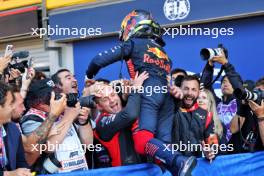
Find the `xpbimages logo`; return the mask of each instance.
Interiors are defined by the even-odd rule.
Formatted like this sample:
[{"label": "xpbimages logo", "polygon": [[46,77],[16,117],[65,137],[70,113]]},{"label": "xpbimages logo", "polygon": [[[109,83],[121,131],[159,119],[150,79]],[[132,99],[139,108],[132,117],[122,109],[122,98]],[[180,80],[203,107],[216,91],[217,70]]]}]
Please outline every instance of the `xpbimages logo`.
[{"label": "xpbimages logo", "polygon": [[212,28],[203,27],[205,28],[196,27],[192,27],[191,25],[184,26],[180,25],[179,27],[167,28],[163,28],[165,32],[164,33],[163,35],[172,36],[170,37],[174,38],[177,36],[209,36],[214,39],[218,38],[220,36],[233,36],[234,34],[234,29],[232,28],[223,28],[225,27],[219,28],[216,27]]},{"label": "xpbimages logo", "polygon": [[[58,151],[69,151],[75,149],[80,149],[81,152],[81,149],[87,149],[89,151],[101,151],[102,149],[102,145],[100,144],[92,144],[86,145],[88,144],[82,144],[78,145],[73,143],[72,145],[67,144],[60,144],[57,140],[54,145],[52,142],[51,144],[48,140],[47,144],[31,144],[32,149],[31,151],[39,152],[41,154],[47,151],[51,152]],[[83,151],[86,152],[86,151],[87,150]]]},{"label": "xpbimages logo", "polygon": [[57,25],[56,24],[54,28],[49,26],[46,28],[31,28],[32,32],[31,35],[37,36],[41,38],[46,35],[51,36],[69,36],[74,36],[82,38],[87,38],[85,37],[90,36],[101,35],[102,33],[102,28],[87,28],[83,27],[81,28],[77,28],[71,27],[73,28],[60,27]]},{"label": "xpbimages logo", "polygon": [[172,153],[173,154],[176,152],[187,152],[187,151],[192,153],[195,152],[212,151],[214,155],[215,154],[218,154],[219,151],[224,152],[229,152],[234,151],[234,147],[233,144],[214,144],[208,145],[210,144],[205,144],[204,146],[201,144],[193,144],[189,141],[188,140],[187,144],[181,141],[177,144],[163,144],[165,148],[164,151],[168,151]]}]

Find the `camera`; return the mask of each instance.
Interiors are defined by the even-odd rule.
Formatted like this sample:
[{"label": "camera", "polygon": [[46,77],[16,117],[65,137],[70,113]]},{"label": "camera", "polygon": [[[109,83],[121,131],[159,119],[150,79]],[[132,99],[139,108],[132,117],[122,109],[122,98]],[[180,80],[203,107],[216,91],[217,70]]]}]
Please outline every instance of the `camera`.
[{"label": "camera", "polygon": [[261,104],[261,102],[264,98],[264,91],[260,90],[261,89],[256,89],[252,91],[250,91],[246,89],[242,89],[238,88],[239,89],[235,89],[234,94],[239,100],[247,100],[245,101],[251,100],[257,103],[257,104]]},{"label": "camera", "polygon": [[221,54],[222,49],[220,48],[203,48],[200,53],[201,56],[203,60],[209,60],[216,56],[220,56]]},{"label": "camera", "polygon": [[12,68],[17,69],[22,73],[26,72],[25,71],[25,68],[28,68],[28,60],[21,60],[28,57],[29,56],[29,52],[27,51],[19,51],[21,52],[17,52],[12,55],[11,60],[11,61],[5,71],[6,74],[8,74],[10,69]]},{"label": "camera", "polygon": [[29,61],[24,60],[26,61],[17,62],[13,64],[11,64],[9,65],[9,69],[14,68],[12,69],[17,69],[22,73],[26,72],[25,71],[25,68],[28,68],[28,64],[26,63]]},{"label": "camera", "polygon": [[89,95],[91,96],[82,97],[79,99],[80,105],[83,107],[92,108],[96,108],[96,104],[94,100],[95,96],[93,95]]},{"label": "camera", "polygon": [[[75,106],[78,101],[78,93],[68,93],[70,94],[66,94],[67,102],[67,106],[70,107],[75,107]],[[63,96],[59,93],[55,93],[55,100],[57,100],[61,98]]]},{"label": "camera", "polygon": [[[91,108],[95,108],[94,96],[89,96],[78,98],[78,93],[68,93],[67,95],[66,93],[67,102],[67,106],[70,107],[75,107],[76,103],[79,102],[81,103],[79,104],[83,107]],[[55,93],[55,99],[57,100],[61,98],[61,94],[57,93]]]},{"label": "camera", "polygon": [[223,51],[225,53],[226,59],[228,56],[227,50],[222,46],[224,45],[220,44],[219,43],[218,48],[205,48],[201,49],[200,54],[201,58],[206,61],[211,59],[216,56],[221,56],[222,54],[221,52]]},{"label": "camera", "polygon": [[179,75],[179,77],[178,75],[174,81],[174,85],[178,86],[176,87],[181,87],[182,82],[184,78],[184,76],[183,75]]}]

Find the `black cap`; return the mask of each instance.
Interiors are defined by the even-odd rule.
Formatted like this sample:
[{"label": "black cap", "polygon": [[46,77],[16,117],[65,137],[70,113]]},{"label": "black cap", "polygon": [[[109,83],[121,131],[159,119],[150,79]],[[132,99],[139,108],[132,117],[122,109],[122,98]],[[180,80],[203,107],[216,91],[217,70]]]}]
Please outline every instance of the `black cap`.
[{"label": "black cap", "polygon": [[43,94],[44,94],[52,92],[53,89],[55,85],[53,81],[51,79],[47,78],[46,79],[40,80],[35,81],[31,83],[29,88],[28,95],[35,96],[37,97],[38,95]]}]

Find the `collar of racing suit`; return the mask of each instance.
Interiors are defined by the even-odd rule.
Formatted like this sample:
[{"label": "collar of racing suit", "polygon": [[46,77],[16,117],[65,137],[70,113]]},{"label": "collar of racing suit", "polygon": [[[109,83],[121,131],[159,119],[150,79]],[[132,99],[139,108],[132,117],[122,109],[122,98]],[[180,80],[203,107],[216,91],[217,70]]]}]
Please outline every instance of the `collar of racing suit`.
[{"label": "collar of racing suit", "polygon": [[110,116],[110,114],[106,112],[101,112],[101,113],[97,119],[95,121],[96,123],[101,120],[101,118],[105,117],[106,116]]}]

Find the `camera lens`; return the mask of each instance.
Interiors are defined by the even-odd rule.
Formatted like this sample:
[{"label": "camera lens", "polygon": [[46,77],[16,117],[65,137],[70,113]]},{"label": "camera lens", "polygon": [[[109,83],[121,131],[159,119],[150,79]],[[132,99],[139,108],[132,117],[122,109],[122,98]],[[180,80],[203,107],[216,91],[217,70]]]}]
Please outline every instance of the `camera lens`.
[{"label": "camera lens", "polygon": [[200,52],[200,54],[203,60],[207,61],[210,57],[210,53],[209,49],[205,48],[203,48]]},{"label": "camera lens", "polygon": [[75,107],[75,106],[78,101],[78,94],[76,93],[70,93],[66,95],[67,99],[67,106],[70,107]]}]

